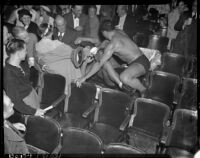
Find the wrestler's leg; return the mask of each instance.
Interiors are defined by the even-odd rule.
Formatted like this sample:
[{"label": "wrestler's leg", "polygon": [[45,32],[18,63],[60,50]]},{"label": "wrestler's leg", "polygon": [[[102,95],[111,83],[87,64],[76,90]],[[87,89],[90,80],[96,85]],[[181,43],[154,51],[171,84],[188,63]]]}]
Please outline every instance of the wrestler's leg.
[{"label": "wrestler's leg", "polygon": [[144,65],[142,65],[138,63],[135,63],[131,65],[123,71],[120,75],[120,79],[124,84],[128,85],[133,88],[139,90],[142,94],[146,89],[144,85],[143,85],[137,77],[141,76],[145,74],[145,70],[143,66]]},{"label": "wrestler's leg", "polygon": [[105,63],[103,67],[104,71],[105,69],[107,73],[111,80],[114,81],[118,86],[121,82],[119,76],[119,75],[114,69],[110,62],[109,61]]}]

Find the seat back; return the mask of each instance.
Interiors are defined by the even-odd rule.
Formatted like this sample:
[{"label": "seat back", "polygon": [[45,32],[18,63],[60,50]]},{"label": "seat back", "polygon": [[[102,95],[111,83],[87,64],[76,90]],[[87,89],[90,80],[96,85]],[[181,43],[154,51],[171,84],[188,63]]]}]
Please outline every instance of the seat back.
[{"label": "seat back", "polygon": [[60,153],[63,154],[67,154],[71,153],[76,154],[100,154],[101,152],[102,146],[102,142],[98,136],[91,132],[87,130],[79,128],[72,127],[68,127],[68,128],[63,129],[63,133],[62,148]]},{"label": "seat back", "polygon": [[167,47],[169,39],[167,37],[155,35],[150,35],[149,38],[148,48],[151,49],[159,50],[161,53],[165,52],[167,49]]},{"label": "seat back", "polygon": [[38,116],[29,116],[27,120],[26,127],[26,133],[24,138],[25,138],[26,143],[48,152],[48,153],[52,153],[55,148],[59,145],[61,138],[61,128],[58,122],[53,119],[52,119],[49,117],[43,117],[45,118]]},{"label": "seat back", "polygon": [[171,107],[174,99],[174,97],[176,90],[177,86],[179,85],[180,81],[178,76],[170,73],[159,71],[154,71],[156,72],[152,72],[150,76],[150,87],[149,85],[148,90],[145,94],[144,97],[146,98],[150,98],[154,100],[156,100],[165,104],[166,104]]},{"label": "seat back", "polygon": [[184,109],[176,109],[173,116],[173,119],[169,134],[166,141],[166,146],[170,147],[174,147],[187,150],[188,151],[196,152],[194,151],[197,147],[198,142],[197,131],[197,111],[195,111]]},{"label": "seat back", "polygon": [[175,74],[179,76],[182,76],[183,75],[186,62],[186,60],[184,56],[180,54],[170,53],[165,53],[162,55],[161,62],[162,62],[160,70],[161,71],[167,72]]},{"label": "seat back", "polygon": [[133,147],[130,145],[125,144],[121,143],[111,143],[107,145],[106,145],[105,149],[104,154],[139,154],[144,153],[144,152],[138,149]]},{"label": "seat back", "polygon": [[116,128],[120,128],[119,127],[125,118],[126,116],[126,110],[129,106],[130,102],[130,97],[126,94],[120,91],[112,89],[106,88],[102,88],[101,91],[100,104],[100,108],[97,108],[95,112],[95,115],[99,116],[98,117],[96,121],[99,123],[102,123],[110,125]]},{"label": "seat back", "polygon": [[182,109],[197,110],[197,79],[188,78],[184,78],[183,80],[183,84],[182,89],[181,96],[177,106],[177,109]]},{"label": "seat back", "polygon": [[81,87],[77,87],[75,83],[71,83],[71,94],[69,98],[68,105],[68,113],[73,113],[82,115],[85,111],[86,110],[94,103],[95,97],[97,90],[97,86],[96,88],[95,84],[84,82]]},{"label": "seat back", "polygon": [[139,131],[140,131],[147,134],[148,135],[154,137],[159,138],[162,136],[163,132],[163,130],[169,117],[170,113],[170,109],[167,105],[157,101],[149,99],[143,98],[137,98],[135,102],[134,109],[134,113],[135,117],[133,123],[133,127]]},{"label": "seat back", "polygon": [[[41,104],[44,104],[51,105],[53,102],[64,94],[65,86],[66,82],[64,77],[58,74],[56,74],[44,73],[43,76],[43,81],[44,85],[42,91]],[[45,108],[47,107],[42,107],[42,109]]]}]

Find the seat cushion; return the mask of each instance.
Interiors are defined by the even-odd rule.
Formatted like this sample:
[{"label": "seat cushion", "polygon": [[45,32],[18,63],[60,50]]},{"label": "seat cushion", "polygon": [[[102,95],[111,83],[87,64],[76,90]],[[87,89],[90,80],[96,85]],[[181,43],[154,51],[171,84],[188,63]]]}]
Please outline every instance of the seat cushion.
[{"label": "seat cushion", "polygon": [[89,120],[84,118],[81,116],[77,114],[67,113],[66,113],[59,119],[58,123],[59,122],[62,128],[71,127],[87,128],[89,125]]},{"label": "seat cushion", "polygon": [[166,154],[170,155],[171,158],[193,158],[194,155],[191,153],[185,150],[176,148],[167,148],[166,153]]},{"label": "seat cushion", "polygon": [[118,139],[121,134],[121,132],[117,129],[109,125],[101,123],[97,123],[89,130],[91,131],[99,136],[104,144],[110,144],[108,143],[118,142]]},{"label": "seat cushion", "polygon": [[129,140],[129,144],[134,147],[143,151],[146,153],[151,154],[155,154],[156,152],[156,147],[158,144],[158,140],[155,138],[141,131],[137,130],[133,128],[132,128],[128,130]]}]

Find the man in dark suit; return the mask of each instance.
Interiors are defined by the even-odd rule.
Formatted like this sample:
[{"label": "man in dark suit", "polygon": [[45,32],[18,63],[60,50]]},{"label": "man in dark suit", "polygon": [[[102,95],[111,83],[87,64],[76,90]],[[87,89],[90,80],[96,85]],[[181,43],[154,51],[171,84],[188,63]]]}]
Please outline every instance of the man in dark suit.
[{"label": "man in dark suit", "polygon": [[57,39],[64,43],[69,45],[74,48],[75,46],[74,42],[79,35],[79,33],[72,28],[68,26],[66,20],[61,15],[57,15],[55,19],[55,28],[53,34],[53,39]]},{"label": "man in dark suit", "polygon": [[68,13],[64,15],[64,19],[66,20],[67,24],[68,27],[76,31],[79,35],[80,36],[85,36],[89,35],[89,20],[88,16],[83,13],[82,14],[83,6],[81,5],[72,5],[72,12]]},{"label": "man in dark suit", "polygon": [[118,5],[117,8],[117,12],[118,16],[115,16],[113,19],[113,25],[117,28],[123,30],[132,40],[133,38],[133,37],[136,33],[137,32],[136,21],[133,17],[127,14],[127,5]]}]

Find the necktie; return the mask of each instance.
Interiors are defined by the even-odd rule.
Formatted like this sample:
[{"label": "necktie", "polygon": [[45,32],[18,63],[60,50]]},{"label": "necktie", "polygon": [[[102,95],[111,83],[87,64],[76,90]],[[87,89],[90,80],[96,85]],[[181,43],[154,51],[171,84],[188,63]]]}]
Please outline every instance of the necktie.
[{"label": "necktie", "polygon": [[65,33],[59,32],[58,35],[58,40],[61,41],[62,41],[63,35]]}]

